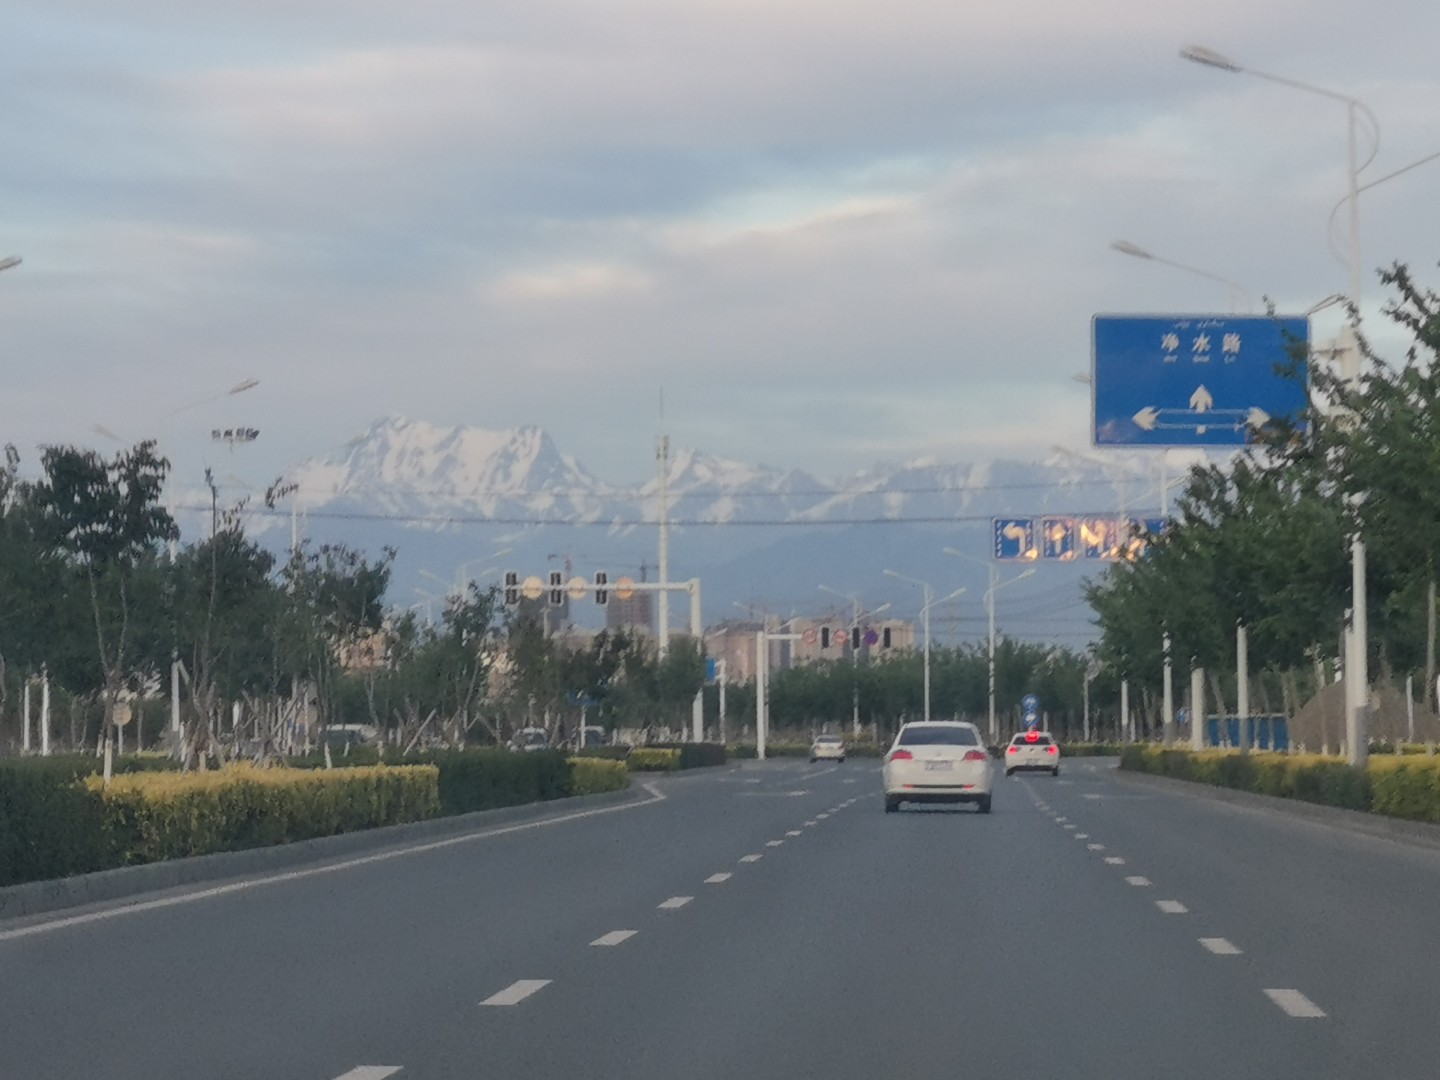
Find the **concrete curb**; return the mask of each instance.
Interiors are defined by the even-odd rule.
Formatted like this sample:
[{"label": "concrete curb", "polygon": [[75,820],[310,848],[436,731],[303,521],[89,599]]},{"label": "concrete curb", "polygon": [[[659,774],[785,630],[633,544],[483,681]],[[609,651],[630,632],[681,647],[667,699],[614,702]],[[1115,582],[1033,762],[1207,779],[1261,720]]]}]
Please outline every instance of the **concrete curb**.
[{"label": "concrete curb", "polygon": [[1205,799],[1255,811],[1280,813],[1346,832],[1432,849],[1440,849],[1440,825],[1388,817],[1371,813],[1221,787],[1193,781],[1133,772],[1116,768],[1115,775],[1124,782],[1154,789],[1163,788],[1186,796]]},{"label": "concrete curb", "polygon": [[514,821],[566,814],[592,807],[636,801],[646,796],[639,780],[632,779],[632,786],[626,790],[533,803],[323,837],[291,844],[170,860],[0,888],[0,920],[44,913],[201,883],[208,883],[322,862],[329,859],[379,851],[419,841],[458,835]]}]

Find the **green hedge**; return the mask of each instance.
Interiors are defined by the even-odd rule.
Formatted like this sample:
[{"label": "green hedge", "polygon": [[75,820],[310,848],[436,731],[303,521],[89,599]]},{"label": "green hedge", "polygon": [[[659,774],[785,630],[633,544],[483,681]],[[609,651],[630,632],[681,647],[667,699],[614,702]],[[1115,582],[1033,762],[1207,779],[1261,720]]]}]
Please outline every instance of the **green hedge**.
[{"label": "green hedge", "polygon": [[432,751],[406,758],[406,762],[430,763],[438,766],[441,814],[447,816],[503,807],[553,800],[570,795],[570,770],[565,753],[557,750],[517,753],[502,749]]},{"label": "green hedge", "polygon": [[678,750],[680,755],[679,760],[679,768],[683,770],[695,768],[720,766],[727,762],[726,747],[717,743],[679,743],[663,742],[649,744],[649,748]]},{"label": "green hedge", "polygon": [[591,747],[582,750],[571,756],[576,758],[624,761],[631,752],[631,748],[625,744],[600,747]]},{"label": "green hedge", "polygon": [[121,861],[105,828],[104,809],[99,798],[76,783],[75,762],[57,758],[45,759],[36,758],[0,762],[0,886],[66,876],[119,866]]}]

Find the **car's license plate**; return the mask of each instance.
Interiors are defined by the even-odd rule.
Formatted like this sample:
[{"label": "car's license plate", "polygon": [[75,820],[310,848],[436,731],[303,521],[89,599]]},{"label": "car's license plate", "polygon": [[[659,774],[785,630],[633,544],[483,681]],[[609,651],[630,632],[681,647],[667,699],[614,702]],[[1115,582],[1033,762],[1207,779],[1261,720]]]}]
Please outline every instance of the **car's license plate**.
[{"label": "car's license plate", "polygon": [[925,763],[925,771],[947,771],[952,770],[953,762],[946,760],[941,761],[930,761]]}]

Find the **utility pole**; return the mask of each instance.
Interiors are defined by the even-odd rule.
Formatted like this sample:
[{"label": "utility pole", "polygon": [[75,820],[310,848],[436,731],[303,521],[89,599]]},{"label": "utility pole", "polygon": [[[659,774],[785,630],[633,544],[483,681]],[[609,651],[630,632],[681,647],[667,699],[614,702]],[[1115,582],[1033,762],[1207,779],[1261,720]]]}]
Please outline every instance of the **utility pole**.
[{"label": "utility pole", "polygon": [[662,659],[667,655],[669,646],[669,606],[667,586],[669,582],[668,478],[669,466],[669,435],[661,435],[657,455],[659,466],[659,582],[661,588],[658,595],[657,635],[658,653]]}]

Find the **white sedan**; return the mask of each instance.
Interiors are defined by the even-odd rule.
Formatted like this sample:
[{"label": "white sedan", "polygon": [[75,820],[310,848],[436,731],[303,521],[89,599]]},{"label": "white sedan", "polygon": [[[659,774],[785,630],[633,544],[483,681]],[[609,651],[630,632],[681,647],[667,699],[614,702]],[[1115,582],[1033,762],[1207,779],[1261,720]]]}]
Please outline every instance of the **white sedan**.
[{"label": "white sedan", "polygon": [[931,721],[904,724],[884,760],[883,773],[885,812],[896,812],[903,803],[950,802],[975,802],[980,813],[990,813],[994,768],[977,726],[966,722]]},{"label": "white sedan", "polygon": [[837,735],[822,734],[816,737],[812,745],[810,759],[812,763],[822,760],[832,760],[844,763],[846,755],[846,749],[843,739]]},{"label": "white sedan", "polygon": [[1060,751],[1058,745],[1048,733],[1028,731],[1014,735],[1005,752],[1005,776],[1010,776],[1017,771],[1046,771],[1057,777],[1060,771]]}]

